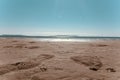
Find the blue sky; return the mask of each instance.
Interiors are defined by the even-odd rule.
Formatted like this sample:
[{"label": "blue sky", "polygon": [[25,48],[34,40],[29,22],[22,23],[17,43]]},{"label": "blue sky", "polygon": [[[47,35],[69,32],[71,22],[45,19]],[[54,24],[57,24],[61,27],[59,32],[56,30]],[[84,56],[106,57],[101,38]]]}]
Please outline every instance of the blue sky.
[{"label": "blue sky", "polygon": [[120,36],[120,0],[0,0],[0,34],[18,34],[37,35],[59,35],[57,34],[66,35],[68,34],[72,35],[89,36]]}]

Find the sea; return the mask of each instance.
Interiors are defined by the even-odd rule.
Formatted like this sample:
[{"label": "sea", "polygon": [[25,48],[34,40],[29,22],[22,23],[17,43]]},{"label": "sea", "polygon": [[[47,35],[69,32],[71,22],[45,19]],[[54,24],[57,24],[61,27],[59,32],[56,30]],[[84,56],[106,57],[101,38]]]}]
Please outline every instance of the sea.
[{"label": "sea", "polygon": [[97,41],[104,40],[102,41],[107,40],[120,40],[120,37],[113,37],[99,36],[83,36],[69,35],[61,35],[47,36],[33,36],[19,35],[0,35],[1,38],[15,38],[24,39],[25,38],[37,41],[41,41],[54,42],[86,42],[93,41]]},{"label": "sea", "polygon": [[114,38],[112,37],[113,38],[108,37],[110,38],[106,37],[102,38],[100,37],[96,37],[92,38],[94,37],[85,38],[79,37],[81,38],[32,38],[32,40],[39,41],[53,42],[88,42],[97,41],[101,41],[114,40],[120,40],[120,38]]}]

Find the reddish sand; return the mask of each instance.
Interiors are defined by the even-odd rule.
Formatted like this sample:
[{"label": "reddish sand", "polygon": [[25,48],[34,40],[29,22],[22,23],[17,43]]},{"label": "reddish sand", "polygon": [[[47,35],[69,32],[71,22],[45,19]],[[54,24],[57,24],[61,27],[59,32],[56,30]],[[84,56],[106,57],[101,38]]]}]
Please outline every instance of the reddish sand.
[{"label": "reddish sand", "polygon": [[0,80],[120,80],[120,41],[118,40],[114,40],[91,42],[39,42],[27,39],[0,38]]}]

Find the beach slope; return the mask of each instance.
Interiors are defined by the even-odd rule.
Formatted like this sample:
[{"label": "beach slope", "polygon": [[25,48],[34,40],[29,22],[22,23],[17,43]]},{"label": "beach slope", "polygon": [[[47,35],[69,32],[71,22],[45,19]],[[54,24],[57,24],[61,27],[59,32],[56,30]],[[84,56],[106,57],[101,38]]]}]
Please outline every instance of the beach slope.
[{"label": "beach slope", "polygon": [[85,42],[44,42],[36,41],[28,39],[7,38],[1,38],[0,41],[0,80],[120,80],[120,41],[118,40],[97,41]]}]

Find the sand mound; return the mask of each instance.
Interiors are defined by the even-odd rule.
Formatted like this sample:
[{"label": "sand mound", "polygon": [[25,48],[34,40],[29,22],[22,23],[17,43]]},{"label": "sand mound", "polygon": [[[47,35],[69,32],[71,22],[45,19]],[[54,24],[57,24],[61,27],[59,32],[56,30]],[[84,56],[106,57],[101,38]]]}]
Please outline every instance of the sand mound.
[{"label": "sand mound", "polygon": [[19,42],[16,40],[12,40],[14,41],[10,41],[13,42]]},{"label": "sand mound", "polygon": [[40,55],[35,58],[31,59],[32,61],[36,62],[40,62],[44,60],[53,58],[55,56],[53,55],[46,54],[42,54]]},{"label": "sand mound", "polygon": [[32,46],[20,45],[16,45],[12,46],[5,46],[2,48],[18,48],[19,49],[23,48],[32,49],[36,49],[40,47],[38,46]]},{"label": "sand mound", "polygon": [[2,47],[5,48],[25,48],[26,44],[16,44],[12,45],[10,45],[8,46],[9,45]]},{"label": "sand mound", "polygon": [[32,42],[28,42],[31,43],[37,43],[33,41],[30,41]]},{"label": "sand mound", "polygon": [[24,46],[20,45],[16,45],[18,46],[14,46],[13,48],[24,48]]},{"label": "sand mound", "polygon": [[[39,48],[39,46],[35,46],[35,45],[28,46],[27,44],[21,44],[23,43],[19,44],[9,45],[2,47],[5,48],[21,48],[19,49],[24,48],[31,49],[35,49]],[[29,43],[33,43],[35,42],[31,42]]]},{"label": "sand mound", "polygon": [[84,65],[89,67],[90,70],[94,70],[95,71],[99,70],[102,66],[103,65],[99,58],[96,56],[74,56],[70,58],[72,59],[72,60],[80,64],[84,64]]},{"label": "sand mound", "polygon": [[5,46],[2,48],[12,48],[14,46]]},{"label": "sand mound", "polygon": [[34,76],[30,79],[33,80],[46,80],[43,78],[39,78],[38,76]]},{"label": "sand mound", "polygon": [[38,46],[28,46],[30,47],[25,47],[29,49],[35,49],[40,47]]},{"label": "sand mound", "polygon": [[[41,55],[40,55],[37,57],[33,59],[22,62],[12,63],[14,64],[1,65],[0,68],[0,75],[2,75],[12,71],[16,71],[21,70],[33,68],[37,66],[39,66],[42,61],[47,60],[54,57],[53,55],[43,54]],[[46,70],[45,67],[44,69],[40,69],[42,70]]]},{"label": "sand mound", "polygon": [[104,44],[99,44],[96,46],[101,47],[105,47],[109,45]]}]

